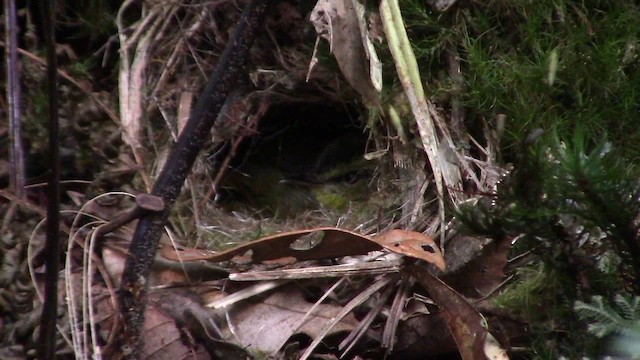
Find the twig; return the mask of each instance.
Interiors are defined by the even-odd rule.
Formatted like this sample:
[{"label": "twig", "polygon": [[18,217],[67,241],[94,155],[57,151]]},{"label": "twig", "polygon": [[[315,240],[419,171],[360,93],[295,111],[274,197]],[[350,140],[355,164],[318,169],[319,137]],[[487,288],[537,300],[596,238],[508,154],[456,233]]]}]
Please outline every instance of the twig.
[{"label": "twig", "polygon": [[342,353],[341,358],[345,358],[345,357],[365,334],[370,329],[371,325],[381,312],[383,307],[384,306],[394,290],[395,290],[393,286],[389,286],[371,303],[371,309],[365,317],[360,322],[356,328],[339,344],[338,348]]},{"label": "twig", "polygon": [[316,279],[320,278],[365,275],[371,276],[379,274],[387,274],[400,272],[402,260],[388,260],[386,261],[360,262],[352,264],[345,264],[321,266],[315,266],[293,269],[282,269],[259,271],[249,271],[238,273],[233,273],[229,275],[229,279],[235,281],[260,281],[290,279],[307,279],[311,278]]},{"label": "twig", "polygon": [[[298,331],[309,319],[309,317],[316,313],[316,309],[340,286],[344,284],[348,278],[347,277],[343,277],[336,282],[314,303],[312,307],[308,309],[304,316],[297,321],[294,326],[291,327],[290,331],[291,335],[298,333]],[[286,344],[290,337],[290,335],[288,338],[283,340],[276,348],[272,355],[275,358],[278,353]]]},{"label": "twig", "polygon": [[138,218],[143,215],[145,211],[160,212],[164,210],[164,201],[159,197],[148,194],[139,194],[136,198],[136,206],[132,209],[117,216],[108,223],[100,226],[95,230],[95,238],[100,239],[104,235],[117,229]]},{"label": "twig", "polygon": [[46,210],[39,206],[28,201],[29,200],[19,198],[18,196],[4,189],[0,189],[0,196],[8,200],[12,203],[18,204],[21,207],[37,214],[43,218],[47,216]]},{"label": "twig", "polygon": [[382,339],[382,347],[386,349],[386,354],[388,355],[392,352],[394,344],[396,332],[408,297],[415,282],[413,278],[406,275],[401,281],[400,285],[397,289],[396,295],[393,302],[386,322],[384,327]]},{"label": "twig", "polygon": [[220,184],[232,160],[234,160],[237,151],[240,146],[249,135],[253,135],[257,129],[259,121],[264,115],[269,108],[268,103],[262,102],[255,114],[251,115],[250,119],[245,126],[239,128],[237,132],[239,133],[237,138],[233,140],[230,151],[229,152],[220,166],[209,190],[198,206],[203,207],[205,202],[208,201],[216,194]]},{"label": "twig", "polygon": [[[202,9],[197,21],[196,21],[186,30],[182,30],[172,52],[163,68],[163,69],[151,93],[151,98],[156,100],[155,105],[160,109],[160,103],[157,99],[160,89],[165,88],[170,76],[174,74],[176,65],[178,64],[179,58],[183,53],[184,47],[195,33],[200,30],[205,19],[210,5],[208,5]],[[152,102],[147,109],[147,111],[151,111]],[[177,131],[175,134],[177,138]]]}]

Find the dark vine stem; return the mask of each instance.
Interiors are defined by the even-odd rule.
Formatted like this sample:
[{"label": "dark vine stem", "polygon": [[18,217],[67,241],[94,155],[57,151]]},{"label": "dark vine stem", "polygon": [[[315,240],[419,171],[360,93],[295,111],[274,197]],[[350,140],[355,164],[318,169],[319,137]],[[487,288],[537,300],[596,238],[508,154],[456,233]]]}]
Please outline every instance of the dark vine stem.
[{"label": "dark vine stem", "polygon": [[263,22],[268,0],[253,0],[246,7],[233,36],[229,41],[221,57],[202,94],[199,98],[191,114],[153,188],[152,194],[161,197],[165,205],[164,211],[145,213],[140,219],[133,236],[122,277],[119,302],[124,328],[117,341],[122,357],[126,359],[139,359],[141,355],[145,304],[148,287],[147,281],[162,231],[181,188],[214,124],[217,115],[237,81],[240,74],[244,69],[251,45]]},{"label": "dark vine stem", "polygon": [[45,260],[46,267],[45,292],[40,326],[40,338],[39,359],[55,359],[56,341],[56,332],[58,285],[60,258],[60,182],[58,101],[57,86],[58,78],[55,45],[55,1],[41,1],[45,29],[45,37],[47,52],[48,114],[49,118],[48,127],[49,137],[48,141],[49,155],[48,163],[49,169],[47,189],[48,196],[47,205]]}]

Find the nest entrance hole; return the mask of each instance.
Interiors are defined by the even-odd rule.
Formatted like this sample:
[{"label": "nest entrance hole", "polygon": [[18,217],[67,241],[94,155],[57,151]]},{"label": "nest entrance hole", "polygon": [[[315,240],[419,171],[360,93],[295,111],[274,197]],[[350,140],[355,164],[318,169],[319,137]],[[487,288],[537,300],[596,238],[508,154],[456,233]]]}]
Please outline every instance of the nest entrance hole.
[{"label": "nest entrance hole", "polygon": [[271,108],[260,122],[256,136],[247,140],[244,155],[247,161],[264,161],[266,165],[272,165],[278,168],[288,175],[301,175],[326,170],[326,166],[337,165],[344,161],[364,154],[367,137],[364,127],[358,116],[357,109],[352,106],[339,103],[310,103],[296,102],[279,104]]},{"label": "nest entrance hole", "polygon": [[[352,180],[354,171],[348,171],[344,174],[333,170],[357,159],[362,159],[366,149],[368,134],[358,106],[332,102],[320,103],[291,102],[273,105],[260,120],[256,134],[246,139],[236,154],[226,182],[226,188],[231,191],[233,202],[241,201],[258,210],[266,209],[271,210],[283,206],[271,204],[311,196],[306,193],[308,187],[331,181],[335,183]],[[312,198],[306,205],[314,203]]]}]

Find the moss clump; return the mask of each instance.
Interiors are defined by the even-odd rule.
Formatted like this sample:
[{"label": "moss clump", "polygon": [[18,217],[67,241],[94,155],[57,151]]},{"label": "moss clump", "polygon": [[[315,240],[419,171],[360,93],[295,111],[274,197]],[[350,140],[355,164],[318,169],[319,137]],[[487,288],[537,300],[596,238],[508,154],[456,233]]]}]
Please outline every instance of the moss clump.
[{"label": "moss clump", "polygon": [[343,211],[347,210],[352,202],[357,201],[365,201],[369,189],[365,180],[361,179],[354,183],[345,183],[347,182],[323,184],[320,186],[313,189],[313,192],[318,202],[324,207],[333,210]]},{"label": "moss clump", "polygon": [[542,320],[549,315],[553,308],[549,303],[548,298],[550,294],[553,298],[557,292],[559,285],[557,276],[553,276],[545,270],[541,263],[531,267],[525,267],[517,269],[516,274],[517,280],[504,289],[499,295],[492,299],[492,303],[496,306],[502,309],[508,310],[515,315],[519,316],[531,323]]},{"label": "moss clump", "polygon": [[[636,131],[639,106],[636,95],[640,92],[640,41],[637,23],[640,13],[640,4],[621,0],[576,2],[564,0],[522,1],[502,1],[464,3],[444,14],[439,14],[425,8],[422,2],[412,0],[401,3],[411,40],[427,86],[427,91],[439,104],[447,106],[452,97],[456,97],[465,104],[466,122],[470,129],[477,128],[479,123],[493,120],[499,113],[507,116],[507,132],[512,140],[506,146],[523,139],[532,128],[555,128],[568,134],[579,124],[590,133],[599,134],[607,130],[614,145],[625,148],[631,160],[640,158],[640,132]],[[448,71],[448,53],[459,57],[464,79],[462,87],[453,81]]]},{"label": "moss clump", "polygon": [[575,283],[562,271],[540,263],[517,269],[515,273],[515,281],[510,284],[499,294],[491,300],[493,304],[529,324],[530,332],[529,338],[530,342],[528,349],[530,358],[541,359],[556,359],[562,354],[571,358],[575,358],[586,353],[594,353],[597,346],[585,332],[585,328],[581,325],[572,309],[571,302],[566,299],[574,292]]}]

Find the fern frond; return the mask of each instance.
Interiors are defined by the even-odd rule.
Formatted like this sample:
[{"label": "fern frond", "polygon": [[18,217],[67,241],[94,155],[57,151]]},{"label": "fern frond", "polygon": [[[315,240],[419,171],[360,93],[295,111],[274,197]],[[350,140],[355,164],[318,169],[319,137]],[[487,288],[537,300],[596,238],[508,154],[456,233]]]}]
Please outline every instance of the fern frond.
[{"label": "fern frond", "polygon": [[575,302],[574,309],[578,314],[580,318],[591,322],[588,326],[589,332],[600,338],[604,337],[612,333],[618,332],[628,326],[628,322],[623,318],[611,307],[604,303],[602,296],[593,296],[591,303],[587,303],[580,301]]},{"label": "fern frond", "polygon": [[624,296],[620,294],[617,294],[614,299],[615,306],[620,310],[620,313],[625,319],[634,321],[636,320],[640,320],[640,297],[637,296],[632,298],[629,296]]},{"label": "fern frond", "polygon": [[599,227],[609,234],[613,245],[621,256],[625,257],[627,261],[635,271],[636,277],[640,277],[640,231],[636,219],[640,213],[640,202],[638,197],[640,193],[640,184],[637,180],[638,170],[624,161],[620,155],[612,150],[610,143],[603,141],[596,143],[592,150],[588,151],[588,140],[577,131],[576,136],[572,141],[566,141],[564,147],[559,147],[555,152],[555,156],[559,164],[558,181],[554,182],[559,197],[563,195],[575,205],[566,210],[579,216],[588,224]]}]

